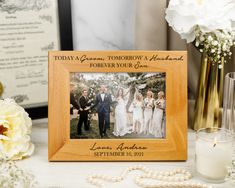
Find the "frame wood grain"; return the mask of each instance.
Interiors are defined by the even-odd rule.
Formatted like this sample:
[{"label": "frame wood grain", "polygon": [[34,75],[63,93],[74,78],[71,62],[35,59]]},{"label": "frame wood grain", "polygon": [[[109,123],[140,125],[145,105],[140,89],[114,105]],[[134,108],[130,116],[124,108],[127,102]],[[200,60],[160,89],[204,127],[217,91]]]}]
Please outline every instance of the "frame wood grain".
[{"label": "frame wood grain", "polygon": [[[53,51],[49,53],[49,131],[49,144],[48,155],[49,161],[183,161],[187,160],[187,52],[183,51],[99,51],[95,52],[79,51]],[[70,97],[69,93],[70,75],[71,72],[149,72],[166,72],[166,98],[167,102],[166,115],[166,139],[75,139],[70,139]],[[111,146],[115,152],[115,148],[122,143],[130,147],[134,144],[139,147],[145,147],[148,149],[143,150],[133,149],[136,151],[144,152],[144,156],[133,156],[132,149],[128,150],[129,154],[122,156],[107,156],[103,155],[99,156],[95,155],[90,149],[94,143],[104,146]],[[108,60],[106,56],[128,56],[132,56],[141,55],[148,58],[138,61],[142,67],[135,68],[136,61],[131,62],[123,60],[117,61]],[[98,63],[116,63],[129,63],[133,64],[132,68],[128,67],[116,68],[91,68],[91,63]],[[82,56],[93,59],[81,61]],[[108,152],[105,149],[100,152]],[[104,61],[99,60],[103,57]],[[155,56],[157,58],[151,58]]]}]

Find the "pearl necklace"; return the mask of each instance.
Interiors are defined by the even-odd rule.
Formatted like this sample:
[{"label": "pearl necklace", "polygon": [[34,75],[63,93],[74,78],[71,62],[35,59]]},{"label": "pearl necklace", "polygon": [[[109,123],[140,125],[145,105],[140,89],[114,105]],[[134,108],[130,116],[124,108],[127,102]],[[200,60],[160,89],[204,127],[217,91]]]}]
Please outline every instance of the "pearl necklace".
[{"label": "pearl necklace", "polygon": [[[196,183],[190,182],[184,182],[192,178],[192,176],[190,172],[183,169],[176,169],[169,171],[153,171],[141,165],[136,165],[138,166],[132,166],[123,171],[120,176],[112,176],[96,174],[90,175],[87,179],[89,183],[97,187],[99,187],[104,188],[105,186],[103,182],[101,180],[109,182],[121,182],[125,178],[128,173],[135,170],[139,170],[143,172],[145,173],[135,177],[135,182],[138,186],[146,188],[161,188],[165,187],[172,188],[212,188],[212,186],[208,186],[207,184]],[[142,180],[144,180],[145,179],[152,179],[160,181],[157,183],[148,183]]]}]

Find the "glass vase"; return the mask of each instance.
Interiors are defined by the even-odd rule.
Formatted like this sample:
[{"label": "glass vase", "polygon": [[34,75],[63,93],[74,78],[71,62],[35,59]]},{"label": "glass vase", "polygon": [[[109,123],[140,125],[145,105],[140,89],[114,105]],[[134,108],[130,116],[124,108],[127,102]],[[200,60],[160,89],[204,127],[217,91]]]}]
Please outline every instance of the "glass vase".
[{"label": "glass vase", "polygon": [[231,73],[226,74],[225,79],[224,91],[223,108],[223,119],[222,123],[223,127],[228,129],[235,133],[235,72],[231,72]]}]

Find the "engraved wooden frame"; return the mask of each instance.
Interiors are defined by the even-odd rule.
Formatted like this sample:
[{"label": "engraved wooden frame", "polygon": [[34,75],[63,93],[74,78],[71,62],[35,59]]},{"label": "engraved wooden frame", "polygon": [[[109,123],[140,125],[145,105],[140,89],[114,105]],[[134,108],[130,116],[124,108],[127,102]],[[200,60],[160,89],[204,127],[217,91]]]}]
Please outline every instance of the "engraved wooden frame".
[{"label": "engraved wooden frame", "polygon": [[[49,161],[179,161],[183,161],[187,160],[187,52],[183,51],[99,51],[95,52],[75,51],[50,51],[49,56],[49,136],[48,140],[49,144],[48,155]],[[70,139],[70,130],[69,99],[69,80],[70,72],[166,72],[166,97],[167,101],[166,116],[166,139],[123,139]],[[143,156],[123,155],[125,156],[100,156],[94,155],[94,152],[89,149],[95,142],[100,145],[113,147],[113,153],[117,147],[121,142],[128,146],[135,144],[139,147],[147,147],[143,152]],[[121,60],[117,61],[108,60],[106,56],[124,56],[127,55],[132,56],[141,55],[147,58],[144,60],[131,62],[133,65],[132,69],[127,67],[119,68],[90,68],[90,63],[102,63],[101,59],[103,58],[105,63],[130,63],[130,61]],[[81,62],[82,55],[92,59]],[[143,67],[134,67],[138,62]],[[105,149],[100,152],[108,152]],[[129,154],[134,151],[128,150]]]}]

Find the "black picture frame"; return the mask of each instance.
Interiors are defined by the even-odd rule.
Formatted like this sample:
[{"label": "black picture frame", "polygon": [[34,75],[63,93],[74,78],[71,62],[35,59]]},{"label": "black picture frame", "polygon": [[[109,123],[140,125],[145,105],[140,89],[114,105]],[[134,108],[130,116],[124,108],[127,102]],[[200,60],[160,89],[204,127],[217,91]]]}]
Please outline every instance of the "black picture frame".
[{"label": "black picture frame", "polygon": [[[73,50],[73,46],[72,27],[72,23],[71,4],[71,0],[59,0],[57,1],[58,3],[59,28],[60,38],[60,50]],[[31,118],[34,119],[48,118],[48,107],[47,105],[45,106],[29,108],[26,108],[26,110]]]}]

